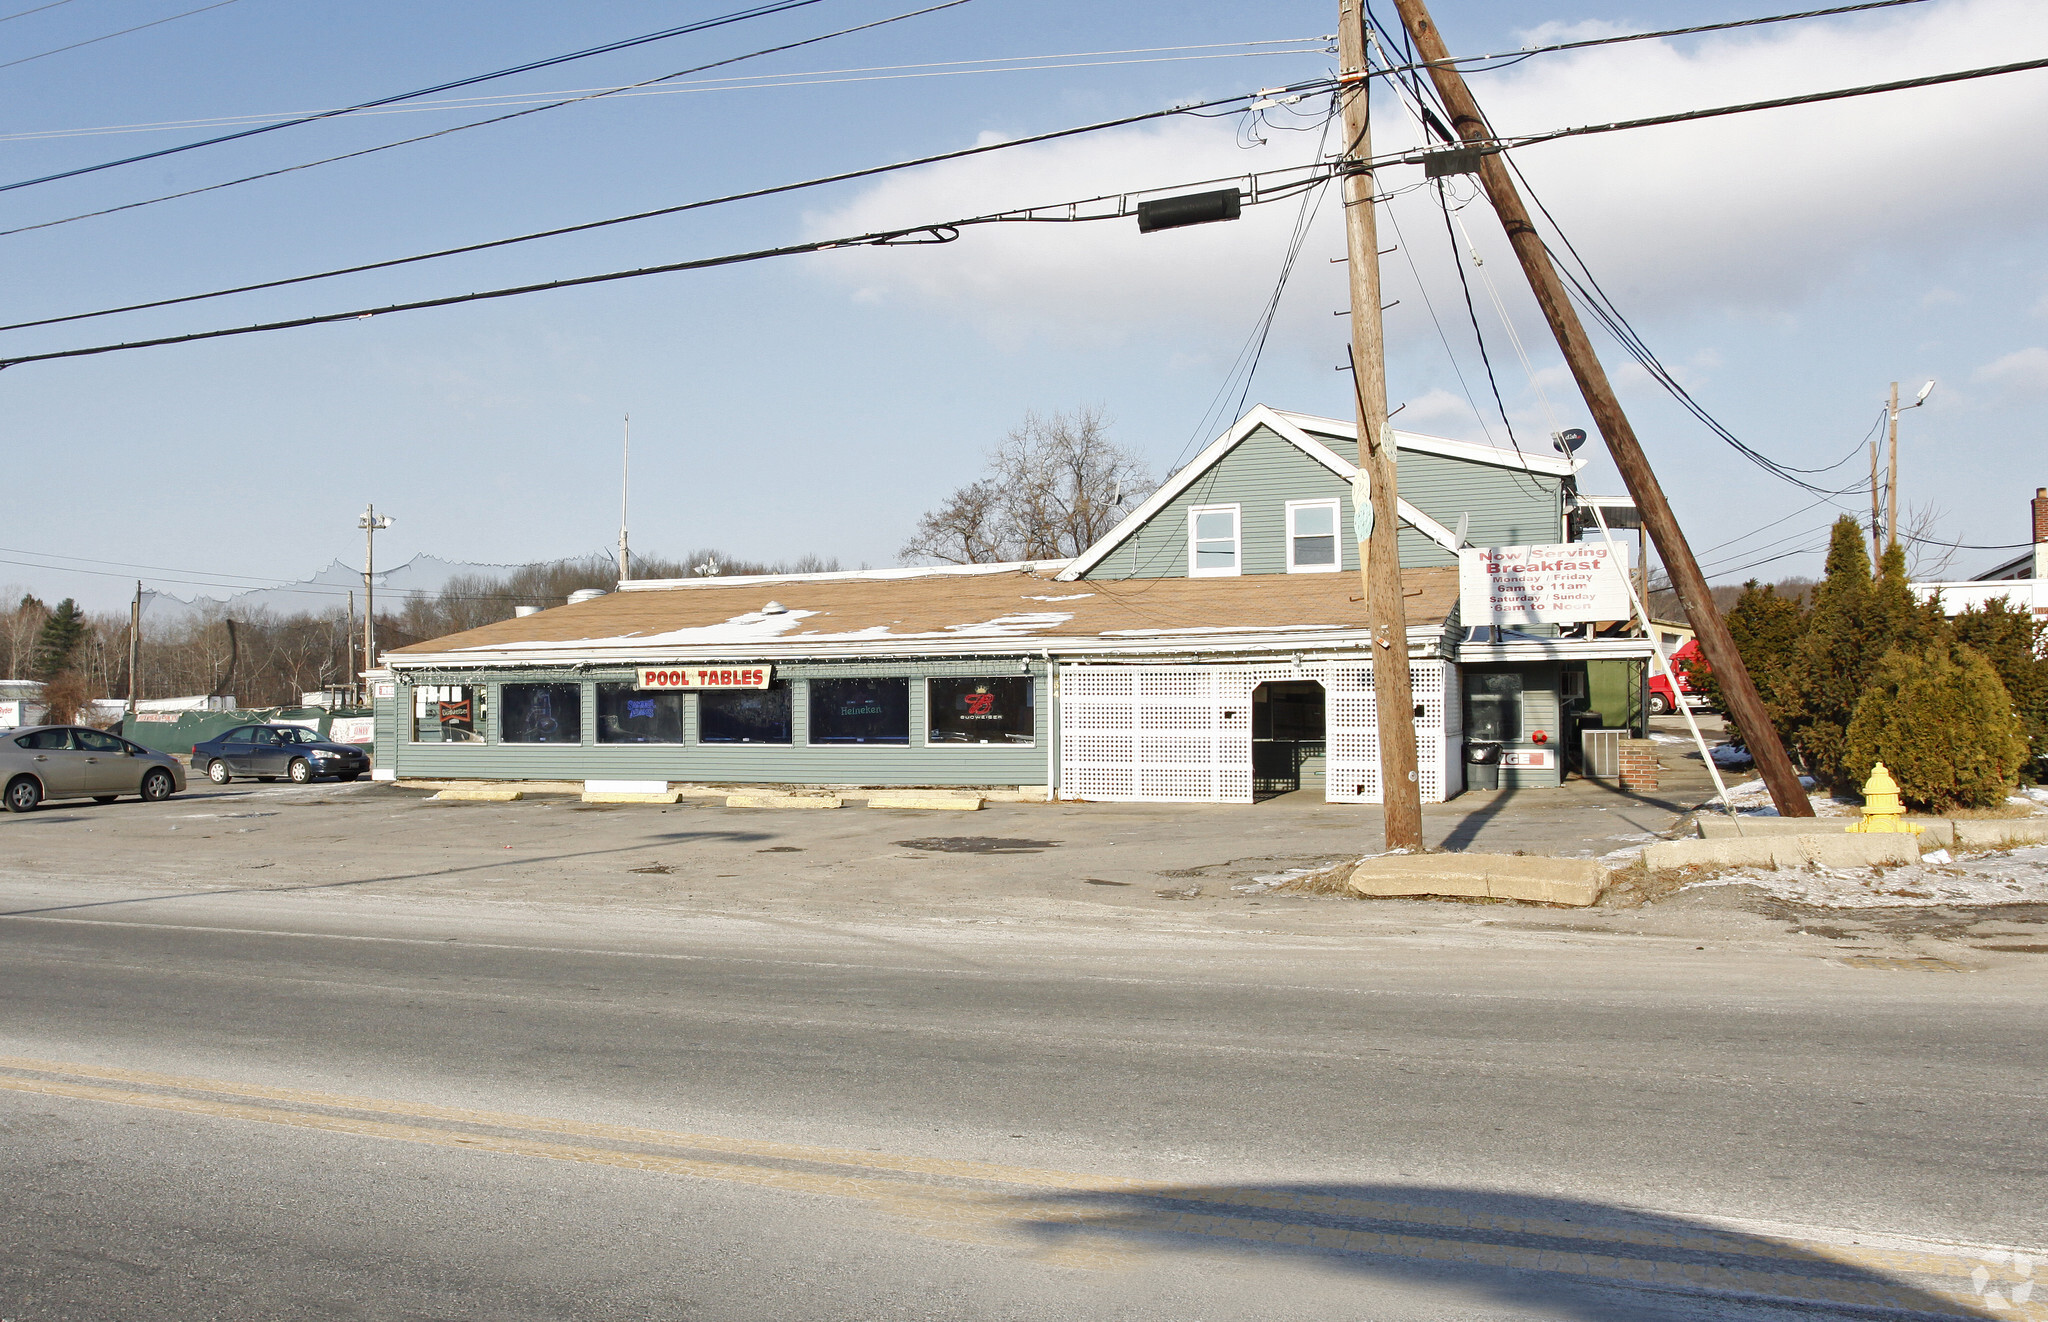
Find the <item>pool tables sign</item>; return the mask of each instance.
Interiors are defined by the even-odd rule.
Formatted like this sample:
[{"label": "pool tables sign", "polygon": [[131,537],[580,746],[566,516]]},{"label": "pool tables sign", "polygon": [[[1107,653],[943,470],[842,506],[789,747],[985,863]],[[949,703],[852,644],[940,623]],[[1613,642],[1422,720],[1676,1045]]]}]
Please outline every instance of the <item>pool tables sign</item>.
[{"label": "pool tables sign", "polygon": [[772,667],[765,665],[737,666],[719,663],[710,665],[666,666],[642,667],[638,670],[636,688],[641,690],[766,689],[770,684]]}]

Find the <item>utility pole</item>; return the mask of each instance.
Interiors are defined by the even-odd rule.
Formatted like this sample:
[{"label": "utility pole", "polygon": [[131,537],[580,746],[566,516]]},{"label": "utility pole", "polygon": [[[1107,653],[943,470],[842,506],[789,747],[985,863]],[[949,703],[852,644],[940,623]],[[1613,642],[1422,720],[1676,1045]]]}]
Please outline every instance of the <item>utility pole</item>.
[{"label": "utility pole", "polygon": [[371,503],[359,520],[359,526],[366,532],[366,546],[364,576],[365,588],[364,642],[363,647],[365,668],[373,668],[376,663],[374,606],[374,536],[377,531],[388,529],[395,521],[389,516],[377,516]]},{"label": "utility pole", "polygon": [[345,634],[347,649],[347,661],[346,672],[350,694],[356,701],[356,705],[360,705],[359,678],[356,664],[355,623],[353,604],[354,596],[352,588],[348,593]]},{"label": "utility pole", "polygon": [[630,577],[630,565],[627,528],[630,467],[630,414],[624,417],[624,428],[622,444],[621,524],[619,538],[618,568],[621,584]]},{"label": "utility pole", "polygon": [[[1619,402],[1497,149],[1480,153],[1479,177],[1584,398],[1654,542],[1669,577],[1781,816],[1809,817],[1815,814],[1670,506]],[[1393,0],[1403,22],[1451,118],[1453,129],[1464,142],[1488,147],[1494,138],[1422,0]]]},{"label": "utility pole", "polygon": [[1369,485],[1370,534],[1359,538],[1359,554],[1371,636],[1372,671],[1378,719],[1381,794],[1386,849],[1423,849],[1417,753],[1400,562],[1396,444],[1388,420],[1374,177],[1364,166],[1371,156],[1369,89],[1363,0],[1340,0],[1340,94],[1345,141],[1342,169],[1351,308],[1351,355],[1357,411],[1358,468]]},{"label": "utility pole", "polygon": [[142,584],[138,579],[131,609],[131,620],[128,653],[128,698],[126,710],[127,720],[133,722],[136,716],[139,693],[139,635],[142,589]]},{"label": "utility pole", "polygon": [[1888,409],[1888,441],[1889,453],[1886,492],[1887,513],[1885,526],[1887,546],[1896,546],[1898,542],[1898,432],[1899,419],[1898,383],[1893,381],[1890,386]]},{"label": "utility pole", "polygon": [[1883,528],[1879,482],[1879,443],[1873,438],[1870,442],[1870,476],[1869,480],[1871,507],[1870,531],[1873,571],[1881,559],[1883,551]]}]

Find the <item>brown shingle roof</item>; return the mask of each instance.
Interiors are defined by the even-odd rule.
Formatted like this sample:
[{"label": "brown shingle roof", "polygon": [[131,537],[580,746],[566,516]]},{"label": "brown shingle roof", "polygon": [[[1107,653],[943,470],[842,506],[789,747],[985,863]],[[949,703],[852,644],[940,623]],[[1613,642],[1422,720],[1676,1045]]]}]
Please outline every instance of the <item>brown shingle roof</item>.
[{"label": "brown shingle roof", "polygon": [[[615,654],[637,651],[783,654],[857,644],[859,650],[916,654],[923,644],[988,640],[997,651],[1030,650],[1057,640],[1161,642],[1183,635],[1358,631],[1367,623],[1359,579],[1351,573],[1057,582],[1050,575],[1018,570],[977,574],[935,573],[896,578],[798,578],[627,590],[395,650],[395,658],[464,652],[508,652],[538,658],[589,650]],[[1441,625],[1458,598],[1455,568],[1422,568],[1403,571],[1409,625]],[[771,598],[789,613],[761,615]]]}]

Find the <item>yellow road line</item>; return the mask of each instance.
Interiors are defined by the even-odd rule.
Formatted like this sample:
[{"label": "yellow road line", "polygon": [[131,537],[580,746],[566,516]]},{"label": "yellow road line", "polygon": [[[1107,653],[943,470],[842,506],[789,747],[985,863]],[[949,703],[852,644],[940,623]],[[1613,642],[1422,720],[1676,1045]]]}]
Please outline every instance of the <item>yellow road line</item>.
[{"label": "yellow road line", "polygon": [[[1879,1281],[1845,1281],[1691,1262],[1497,1244],[1457,1237],[1354,1230],[1288,1220],[1289,1213],[1672,1250],[1829,1264],[1864,1271],[1971,1279],[1971,1286],[1921,1288],[1921,1293],[1968,1305],[1978,1303],[1987,1287],[2001,1290],[1999,1317],[2048,1320],[2048,1301],[2031,1301],[2029,1254],[1957,1246],[1893,1249],[1801,1238],[1769,1240],[1731,1233],[1679,1234],[1274,1190],[1203,1188],[979,1162],[909,1157],[471,1109],[24,1058],[0,1057],[0,1068],[66,1078],[0,1077],[0,1089],[476,1151],[584,1163],[846,1198],[917,1223],[921,1232],[972,1243],[1038,1246],[1045,1260],[1102,1268],[1127,1260],[1100,1237],[1169,1233],[1581,1275],[1668,1287],[1720,1290],[1868,1305],[1896,1303],[1902,1290]],[[643,1152],[284,1108],[254,1101],[310,1106],[843,1168],[846,1174]],[[1150,1206],[1084,1208],[1059,1199],[892,1178],[906,1175],[991,1183],[1015,1188],[1264,1209],[1277,1216],[1218,1215]],[[196,1097],[79,1082],[85,1079],[214,1094]],[[1060,1242],[1061,1232],[1091,1235],[1092,1243]]]}]

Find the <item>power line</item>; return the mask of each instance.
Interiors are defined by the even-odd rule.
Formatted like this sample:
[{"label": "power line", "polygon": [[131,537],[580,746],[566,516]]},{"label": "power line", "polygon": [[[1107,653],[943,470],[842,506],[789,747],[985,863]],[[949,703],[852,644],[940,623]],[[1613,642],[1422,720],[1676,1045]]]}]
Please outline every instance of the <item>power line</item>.
[{"label": "power line", "polygon": [[0,22],[9,21],[58,7],[72,2],[72,0],[50,0],[50,2],[27,9],[8,14],[0,17]]},{"label": "power line", "polygon": [[[672,86],[658,86],[699,70],[687,70],[661,78],[608,87],[497,94],[393,104],[361,112],[344,112],[345,117],[486,109],[603,95],[658,95],[816,85],[808,80],[880,81],[895,77],[915,77],[1106,66],[1102,64],[1029,64],[1022,61],[1092,60],[1098,57],[1224,50],[1224,55],[1170,55],[1161,60],[1105,61],[1109,65],[1235,58],[1246,55],[1328,53],[1327,45],[1309,45],[1320,38],[1299,38],[1016,56],[802,71],[695,80]],[[29,141],[233,126],[298,118],[310,112],[300,110],[194,119],[0,133],[0,142]],[[1270,51],[1240,49],[1283,45],[1294,49]],[[874,79],[852,79],[842,75],[882,75]]]},{"label": "power line", "polygon": [[[158,20],[133,26],[114,32],[76,42],[33,55],[22,57],[0,64],[0,70],[23,64],[171,22],[232,4],[237,0],[215,0],[215,2]],[[39,12],[31,9],[25,13]],[[23,15],[17,14],[8,17],[19,17]],[[56,7],[47,4],[44,8]]]},{"label": "power line", "polygon": [[1779,109],[1903,90],[1908,90],[2048,68],[2048,57],[2019,62],[1720,107],[1515,136],[1481,150],[1501,150],[1576,137],[1658,126],[1766,110]]},{"label": "power line", "polygon": [[753,8],[493,71],[277,123],[249,128],[223,135],[1,185],[0,193],[70,178],[285,129],[401,101],[409,100],[604,54],[611,53],[816,4],[822,0],[774,0]]},{"label": "power line", "polygon": [[[88,312],[0,325],[0,331],[18,330],[201,301],[455,256],[828,185],[1154,120],[1254,99],[1260,93],[1250,93],[966,148],[906,160],[593,221],[320,272]],[[1332,80],[1320,78],[1311,83],[1279,90],[1288,92],[1325,90]]]},{"label": "power line", "polygon": [[[956,242],[961,228],[995,223],[1078,223],[1114,219],[1134,214],[1128,203],[1140,193],[1132,192],[868,233],[631,269],[285,320],[117,343],[0,358],[0,369],[30,363],[97,355],[340,322],[664,274],[734,265],[777,257],[864,246],[920,246]],[[1279,201],[1326,182],[1333,172],[1331,165],[1310,166],[1303,177],[1267,190],[1254,189],[1249,204]],[[1077,214],[1081,206],[1114,201],[1115,209],[1099,214]],[[1302,166],[1273,173],[1303,173]],[[1201,185],[1173,185],[1175,190]]]},{"label": "power line", "polygon": [[415,136],[203,186],[56,219],[0,231],[0,237],[44,229],[219,190],[434,139],[644,87],[696,73],[810,45],[960,5],[969,0],[948,0],[941,4],[704,64],[638,83],[624,85]]},{"label": "power line", "polygon": [[1535,55],[1670,37],[1694,35],[1740,28],[1888,8],[1926,2],[1922,0],[1866,0],[1868,2],[1800,12],[1648,32],[1626,34],[1524,48],[1511,52],[1462,57],[1433,62],[1413,62],[1381,71],[1392,75],[1448,65],[1454,67],[1476,62],[1505,60],[1516,63]]}]

